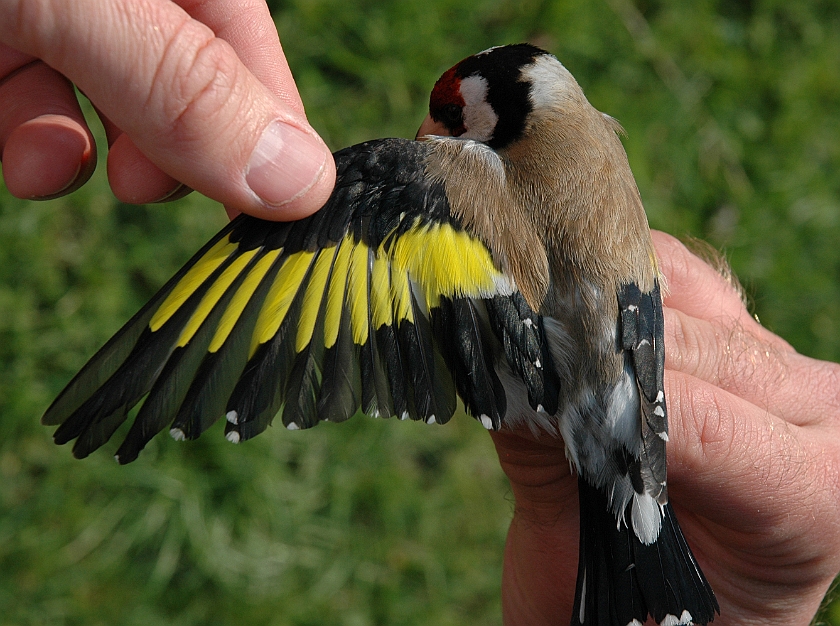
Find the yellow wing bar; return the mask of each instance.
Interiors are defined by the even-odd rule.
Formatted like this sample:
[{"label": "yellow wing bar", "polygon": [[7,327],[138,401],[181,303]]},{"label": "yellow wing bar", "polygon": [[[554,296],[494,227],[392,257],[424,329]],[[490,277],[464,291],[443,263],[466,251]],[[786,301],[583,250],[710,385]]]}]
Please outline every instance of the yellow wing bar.
[{"label": "yellow wing bar", "polygon": [[313,251],[301,251],[286,255],[282,249],[264,251],[256,263],[250,263],[259,251],[255,249],[240,253],[228,235],[211,248],[174,287],[149,321],[150,331],[157,332],[203,283],[229,259],[235,257],[213,281],[182,331],[177,346],[186,346],[235,279],[247,268],[248,273],[227,305],[208,349],[214,353],[224,343],[256,289],[274,263],[280,263],[258,315],[249,350],[249,357],[276,335],[298,293],[304,290],[297,326],[295,349],[299,353],[312,341],[318,313],[325,307],[322,341],[325,348],[332,348],[338,335],[343,308],[349,310],[354,343],[361,345],[367,341],[369,330],[414,319],[410,299],[412,288],[426,301],[422,303],[426,310],[438,306],[441,297],[486,297],[511,294],[514,288],[511,280],[496,267],[486,246],[473,236],[448,224],[419,224],[420,220],[400,235],[394,231],[374,250],[348,233],[338,244]]}]

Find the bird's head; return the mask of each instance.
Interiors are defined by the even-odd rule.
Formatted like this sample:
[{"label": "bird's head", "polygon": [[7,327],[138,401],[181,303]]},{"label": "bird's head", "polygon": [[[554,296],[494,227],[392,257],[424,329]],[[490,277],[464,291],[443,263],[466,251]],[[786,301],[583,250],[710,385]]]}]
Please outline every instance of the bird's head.
[{"label": "bird's head", "polygon": [[449,136],[480,141],[497,150],[505,148],[523,137],[536,120],[547,113],[591,109],[575,79],[553,55],[531,44],[516,44],[491,48],[463,60],[445,72],[435,84],[430,97],[429,113],[417,133],[418,139],[428,136]]}]

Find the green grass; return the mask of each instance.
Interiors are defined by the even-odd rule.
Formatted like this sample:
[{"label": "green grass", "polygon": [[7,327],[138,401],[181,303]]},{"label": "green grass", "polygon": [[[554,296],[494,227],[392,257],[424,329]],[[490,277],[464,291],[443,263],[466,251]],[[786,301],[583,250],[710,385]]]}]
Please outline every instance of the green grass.
[{"label": "green grass", "polygon": [[[76,369],[225,221],[220,207],[195,195],[167,206],[135,207],[114,202],[101,168],[91,183],[68,198],[42,203],[18,201],[0,189],[0,554],[0,607],[8,624],[291,624],[500,624],[499,583],[504,536],[511,512],[511,497],[484,430],[463,417],[444,427],[358,419],[294,434],[277,428],[240,447],[228,445],[217,427],[196,442],[179,444],[161,436],[130,466],[118,468],[110,457],[115,445],[81,462],[51,443],[50,430],[39,426],[38,417]],[[807,355],[840,361],[840,9],[835,3],[811,1],[669,2],[592,1],[401,1],[286,0],[273,11],[311,121],[334,149],[376,136],[412,136],[425,112],[427,94],[439,73],[461,58],[491,45],[528,40],[548,48],[576,75],[594,105],[619,119],[628,132],[625,144],[653,226],[679,235],[699,236],[724,249],[751,293],[761,320]],[[823,619],[840,626],[840,606],[833,606]]]}]

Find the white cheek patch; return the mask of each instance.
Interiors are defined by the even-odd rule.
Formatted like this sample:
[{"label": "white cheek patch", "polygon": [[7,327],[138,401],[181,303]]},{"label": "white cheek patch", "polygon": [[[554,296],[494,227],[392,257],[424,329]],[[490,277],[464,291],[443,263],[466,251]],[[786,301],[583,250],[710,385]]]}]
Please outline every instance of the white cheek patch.
[{"label": "white cheek patch", "polygon": [[463,111],[466,132],[460,138],[471,139],[479,141],[487,141],[492,138],[499,117],[487,101],[487,93],[488,87],[486,78],[474,74],[461,80],[460,92],[465,104]]}]

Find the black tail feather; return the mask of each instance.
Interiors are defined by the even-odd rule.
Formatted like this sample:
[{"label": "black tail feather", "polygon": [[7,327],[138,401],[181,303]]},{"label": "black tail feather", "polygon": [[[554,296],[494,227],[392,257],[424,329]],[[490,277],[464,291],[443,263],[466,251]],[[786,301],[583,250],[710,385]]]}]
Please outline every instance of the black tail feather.
[{"label": "black tail feather", "polygon": [[[680,624],[704,625],[712,621],[719,608],[713,592],[692,555],[669,504],[663,507],[664,516],[659,537],[653,544],[644,545],[624,522],[617,524],[605,494],[580,478],[579,483],[580,511],[580,549],[578,575],[572,626],[627,626],[635,620],[644,625],[649,615],[659,624],[671,614]],[[630,520],[629,504],[624,519]],[[682,621],[688,612],[691,621]]]}]

